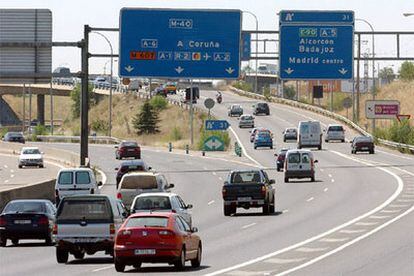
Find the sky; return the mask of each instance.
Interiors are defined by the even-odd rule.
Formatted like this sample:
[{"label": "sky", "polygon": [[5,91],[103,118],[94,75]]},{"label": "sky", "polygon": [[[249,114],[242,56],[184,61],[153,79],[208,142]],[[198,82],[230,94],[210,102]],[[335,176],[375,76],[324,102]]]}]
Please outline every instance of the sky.
[{"label": "sky", "polygon": [[[232,9],[238,9],[254,13],[258,18],[260,30],[278,30],[278,18],[277,13],[282,10],[353,10],[356,18],[364,19],[370,22],[376,31],[414,31],[414,16],[404,18],[403,13],[414,12],[414,0],[324,0],[202,0],[83,0],[0,0],[0,9],[7,8],[46,8],[52,10],[53,22],[53,41],[79,41],[83,36],[83,26],[87,24],[93,27],[101,27],[118,28],[120,8],[127,7],[183,8]],[[69,67],[75,73],[80,70],[80,50],[67,48],[53,48],[53,69],[59,66]],[[95,34],[90,35],[90,53],[110,53],[109,46],[104,39]],[[381,37],[375,44],[377,55],[392,54],[394,45],[389,38]],[[90,62],[90,73],[103,73],[106,63],[106,73],[109,72],[109,59],[101,58],[92,58]],[[409,53],[414,47],[414,35],[402,40],[402,52]],[[243,18],[243,30],[251,30],[255,28],[255,22],[252,16],[245,14]],[[105,33],[109,38],[116,53],[118,50],[118,33]],[[369,27],[365,23],[357,21],[355,25],[355,31],[368,31]],[[392,62],[381,62],[381,67],[390,66]],[[363,51],[369,51],[369,47],[367,42]],[[117,72],[117,61],[114,65],[114,72]],[[414,49],[410,53],[414,56]],[[400,66],[396,62],[395,67]]]}]

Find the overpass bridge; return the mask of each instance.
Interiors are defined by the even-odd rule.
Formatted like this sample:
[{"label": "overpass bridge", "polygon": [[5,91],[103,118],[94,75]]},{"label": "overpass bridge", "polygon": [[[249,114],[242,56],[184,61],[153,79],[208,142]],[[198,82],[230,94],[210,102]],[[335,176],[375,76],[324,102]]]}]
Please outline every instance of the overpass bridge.
[{"label": "overpass bridge", "polygon": [[[280,80],[279,75],[271,74],[266,74],[258,73],[257,76],[258,82],[257,80],[258,86],[258,91],[262,90],[265,87],[269,87],[270,84],[273,84],[280,83]],[[244,77],[244,80],[249,83],[254,84],[256,76],[256,74],[254,73],[246,73]]]}]

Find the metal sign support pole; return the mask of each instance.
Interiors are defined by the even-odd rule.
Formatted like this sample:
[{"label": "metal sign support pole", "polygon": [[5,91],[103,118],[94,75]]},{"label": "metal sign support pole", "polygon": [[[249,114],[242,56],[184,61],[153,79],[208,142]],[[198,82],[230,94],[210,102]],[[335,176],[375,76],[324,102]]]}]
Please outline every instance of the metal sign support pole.
[{"label": "metal sign support pole", "polygon": [[53,93],[52,82],[50,82],[50,90],[49,88],[50,92],[50,129],[51,135],[53,135],[54,127],[54,120],[53,115],[54,111],[53,104]]},{"label": "metal sign support pole", "polygon": [[356,121],[358,124],[360,117],[360,64],[361,46],[361,36],[362,35],[358,34],[358,42],[357,55],[358,59],[357,60],[357,75],[356,82],[357,80],[356,87],[357,91],[356,98]]},{"label": "metal sign support pole", "polygon": [[191,79],[190,82],[190,138],[191,144],[193,147],[194,142],[194,138],[193,123],[193,79]]},{"label": "metal sign support pole", "polygon": [[353,85],[352,90],[352,120],[355,124],[356,120],[356,116],[355,111],[356,111],[355,106],[355,78],[353,78],[352,81],[352,87]]},{"label": "metal sign support pole", "polygon": [[22,133],[26,132],[25,131],[25,92],[26,88],[24,83],[23,85],[22,96],[23,105],[23,109],[22,114],[23,114],[22,127]]},{"label": "metal sign support pole", "polygon": [[330,107],[330,111],[333,112],[333,108],[334,98],[333,99],[334,95],[333,93],[334,93],[333,89],[334,91],[333,87],[334,83],[332,80],[330,83],[331,100]]},{"label": "metal sign support pole", "polygon": [[88,50],[89,36],[90,28],[87,24],[84,27],[84,39],[82,49],[82,60],[81,64],[82,70],[81,93],[81,136],[80,143],[81,141],[80,150],[80,165],[83,166],[86,164],[86,160],[88,157],[88,115],[89,103],[88,80],[88,61],[89,55]]},{"label": "metal sign support pole", "polygon": [[32,115],[32,96],[31,85],[29,85],[29,134],[33,134],[31,133],[31,129],[30,125],[31,127]]}]

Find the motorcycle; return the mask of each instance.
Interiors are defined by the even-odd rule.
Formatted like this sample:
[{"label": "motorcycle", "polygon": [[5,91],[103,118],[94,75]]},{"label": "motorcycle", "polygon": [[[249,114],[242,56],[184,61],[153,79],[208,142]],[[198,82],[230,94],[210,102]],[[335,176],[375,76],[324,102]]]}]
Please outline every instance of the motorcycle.
[{"label": "motorcycle", "polygon": [[222,95],[217,95],[216,98],[217,103],[221,104],[222,102]]}]

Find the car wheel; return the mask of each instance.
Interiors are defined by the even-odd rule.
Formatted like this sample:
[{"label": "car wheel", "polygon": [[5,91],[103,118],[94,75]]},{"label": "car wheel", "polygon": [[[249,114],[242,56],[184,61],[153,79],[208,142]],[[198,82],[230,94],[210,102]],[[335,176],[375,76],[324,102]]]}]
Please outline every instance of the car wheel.
[{"label": "car wheel", "polygon": [[197,268],[200,267],[202,256],[202,249],[201,244],[199,244],[197,252],[197,255],[195,259],[191,260],[191,265],[193,268]]},{"label": "car wheel", "polygon": [[342,139],[341,142],[344,143],[345,141],[345,139]]},{"label": "car wheel", "polygon": [[136,269],[137,269],[141,268],[142,264],[142,262],[138,262],[134,264],[133,263],[133,267]]},{"label": "car wheel", "polygon": [[278,167],[275,169],[279,172],[280,172],[280,168]]},{"label": "car wheel", "polygon": [[257,146],[254,146],[254,149],[257,149]]},{"label": "car wheel", "polygon": [[232,214],[233,208],[231,206],[225,205],[223,206],[224,212],[224,216],[230,216]]},{"label": "car wheel", "polygon": [[83,252],[78,252],[80,251],[74,253],[74,257],[79,260],[83,259],[85,255],[85,253]]},{"label": "car wheel", "polygon": [[269,214],[270,206],[269,204],[265,204],[262,208],[262,213],[266,215]]},{"label": "car wheel", "polygon": [[319,145],[318,148],[318,150],[321,150],[322,149],[322,145]]},{"label": "car wheel", "polygon": [[325,142],[328,143],[330,141],[326,139],[325,138]]},{"label": "car wheel", "polygon": [[272,146],[271,144],[270,149],[273,149],[273,145]]},{"label": "car wheel", "polygon": [[269,205],[269,213],[271,214],[275,213],[275,207],[274,198],[273,201],[274,202]]},{"label": "car wheel", "polygon": [[19,239],[11,239],[12,244],[16,246],[17,244],[18,246],[19,240]]},{"label": "car wheel", "polygon": [[125,268],[125,264],[117,258],[116,257],[114,263],[116,271],[119,272],[124,272]]},{"label": "car wheel", "polygon": [[374,150],[370,150],[369,154],[374,154]]},{"label": "car wheel", "polygon": [[46,245],[50,245],[49,246],[53,244],[52,234],[49,232],[49,233],[45,240]]},{"label": "car wheel", "polygon": [[289,182],[289,178],[285,177],[284,180],[285,183],[288,183]]},{"label": "car wheel", "polygon": [[18,165],[18,168],[22,168],[23,166],[22,165]]},{"label": "car wheel", "polygon": [[315,177],[313,175],[311,178],[311,182],[315,182]]},{"label": "car wheel", "polygon": [[44,168],[44,167],[43,163],[42,165],[39,165],[39,168]]},{"label": "car wheel", "polygon": [[270,114],[270,112],[268,112],[265,114],[269,116]]},{"label": "car wheel", "polygon": [[286,142],[286,139],[284,137],[283,142]]},{"label": "car wheel", "polygon": [[3,237],[1,237],[0,240],[0,247],[5,247],[7,243],[7,238]]},{"label": "car wheel", "polygon": [[175,268],[178,270],[184,270],[185,266],[185,261],[186,251],[184,246],[181,251],[180,257],[179,258],[174,264]]},{"label": "car wheel", "polygon": [[69,254],[67,250],[62,249],[58,247],[56,249],[56,254],[57,262],[60,263],[66,263],[68,260]]}]

